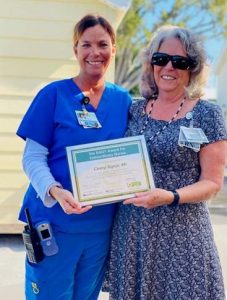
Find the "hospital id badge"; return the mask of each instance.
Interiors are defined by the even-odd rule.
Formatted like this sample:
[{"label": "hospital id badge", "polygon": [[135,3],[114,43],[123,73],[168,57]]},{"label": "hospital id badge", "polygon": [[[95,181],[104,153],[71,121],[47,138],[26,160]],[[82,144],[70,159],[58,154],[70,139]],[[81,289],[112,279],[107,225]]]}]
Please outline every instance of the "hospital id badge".
[{"label": "hospital id badge", "polygon": [[209,142],[205,134],[201,128],[187,127],[181,126],[180,129],[179,137],[178,141],[178,145],[182,147],[186,147],[191,149],[196,152],[199,152],[201,144]]},{"label": "hospital id badge", "polygon": [[204,132],[201,128],[187,127],[181,126],[180,128],[179,139],[179,143],[183,142],[196,143],[201,144],[205,143],[209,143],[209,141],[206,136]]},{"label": "hospital id badge", "polygon": [[96,114],[92,112],[89,112],[85,110],[81,111],[75,111],[77,118],[78,121],[80,125],[81,125],[85,128],[100,128],[102,127],[100,123],[97,118]]},{"label": "hospital id badge", "polygon": [[186,147],[191,149],[196,152],[199,152],[200,150],[200,144],[198,143],[194,143],[186,141],[185,142],[179,141],[178,140],[178,145],[181,147]]}]

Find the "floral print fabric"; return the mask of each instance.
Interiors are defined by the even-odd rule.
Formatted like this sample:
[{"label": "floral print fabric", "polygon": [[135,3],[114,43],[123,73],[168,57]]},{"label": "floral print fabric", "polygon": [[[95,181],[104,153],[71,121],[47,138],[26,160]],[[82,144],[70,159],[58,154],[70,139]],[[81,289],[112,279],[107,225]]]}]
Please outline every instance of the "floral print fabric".
[{"label": "floral print fabric", "polygon": [[[103,290],[110,292],[110,300],[225,300],[224,291],[220,262],[214,241],[210,218],[206,202],[201,202],[194,204],[186,204],[175,207],[164,206],[153,209],[147,209],[130,205],[120,205],[114,224],[109,262]],[[199,180],[200,174],[199,154],[190,149],[178,146],[178,139],[180,126],[190,127],[190,120],[183,118],[173,122],[157,137],[147,144],[155,183],[156,187],[172,190],[191,184]],[[221,140],[227,139],[226,131],[221,111],[219,107],[206,101],[200,100],[193,109],[193,126],[202,128],[210,143]],[[143,126],[147,115],[142,114],[145,103],[145,99],[134,103],[131,107],[129,125],[126,136],[138,135]],[[165,125],[166,121],[151,119],[144,133],[146,140]]]}]

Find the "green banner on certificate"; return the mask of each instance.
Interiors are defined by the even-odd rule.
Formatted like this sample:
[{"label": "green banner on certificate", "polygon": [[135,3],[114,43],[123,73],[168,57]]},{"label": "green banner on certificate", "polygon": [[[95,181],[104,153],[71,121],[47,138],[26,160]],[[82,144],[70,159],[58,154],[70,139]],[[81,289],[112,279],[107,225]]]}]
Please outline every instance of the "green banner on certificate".
[{"label": "green banner on certificate", "polygon": [[75,159],[77,163],[78,163],[86,161],[97,160],[103,159],[116,157],[128,155],[132,154],[139,153],[139,148],[137,144],[133,145],[131,145],[112,147],[110,146],[104,149],[99,149],[90,151],[85,151],[81,153],[75,153]]},{"label": "green banner on certificate", "polygon": [[135,193],[150,190],[154,185],[150,164],[145,141],[144,136],[136,136],[132,137],[119,139],[76,146],[67,147],[67,153],[73,190],[74,196],[83,206],[88,205],[97,205],[110,203],[120,201],[134,196]]}]

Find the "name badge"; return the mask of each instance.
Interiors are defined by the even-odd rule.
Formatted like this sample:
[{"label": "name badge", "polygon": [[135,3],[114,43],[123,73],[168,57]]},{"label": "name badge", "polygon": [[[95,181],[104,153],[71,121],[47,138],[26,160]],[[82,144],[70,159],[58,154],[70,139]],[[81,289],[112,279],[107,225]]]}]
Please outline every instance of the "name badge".
[{"label": "name badge", "polygon": [[196,128],[192,127],[188,128],[188,127],[181,126],[179,135],[178,144],[179,146],[184,147],[190,148],[197,152],[200,150],[200,145],[205,143],[209,143],[209,141],[206,136],[204,132],[201,128]]},{"label": "name badge", "polygon": [[96,114],[93,112],[89,112],[85,110],[81,111],[75,111],[78,122],[84,128],[100,128],[102,127],[100,123],[97,118]]}]

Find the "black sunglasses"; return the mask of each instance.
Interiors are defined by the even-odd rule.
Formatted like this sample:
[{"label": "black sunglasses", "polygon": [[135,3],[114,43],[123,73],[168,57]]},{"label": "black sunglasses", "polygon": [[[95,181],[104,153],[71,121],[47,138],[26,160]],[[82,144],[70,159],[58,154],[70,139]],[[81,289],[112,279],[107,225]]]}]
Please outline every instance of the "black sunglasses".
[{"label": "black sunglasses", "polygon": [[169,55],[165,53],[157,52],[155,52],[152,57],[151,62],[152,65],[162,66],[166,66],[170,60],[172,63],[173,68],[184,70],[188,70],[193,68],[196,66],[196,62],[193,60],[191,58],[178,55]]}]

